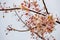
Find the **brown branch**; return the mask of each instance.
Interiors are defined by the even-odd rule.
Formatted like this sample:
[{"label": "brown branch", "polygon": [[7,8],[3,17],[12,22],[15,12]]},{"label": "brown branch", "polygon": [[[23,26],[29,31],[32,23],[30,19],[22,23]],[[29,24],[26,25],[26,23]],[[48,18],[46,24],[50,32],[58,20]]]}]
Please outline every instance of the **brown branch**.
[{"label": "brown branch", "polygon": [[28,10],[30,11],[41,15],[45,16],[47,16],[43,14],[32,10]]},{"label": "brown branch", "polygon": [[44,40],[46,39],[44,38],[38,34],[39,33],[34,32],[38,37]]},{"label": "brown branch", "polygon": [[44,0],[42,0],[44,7],[47,13],[48,14],[50,13],[48,11],[45,3]]},{"label": "brown branch", "polygon": [[26,32],[30,30],[28,29],[26,30],[13,30],[15,31],[22,32]]},{"label": "brown branch", "polygon": [[0,9],[0,11],[5,11],[16,10],[20,10],[22,8],[13,8],[3,9],[4,8]]},{"label": "brown branch", "polygon": [[59,21],[56,21],[59,25],[60,23]]},{"label": "brown branch", "polygon": [[26,24],[17,13],[15,10],[15,12],[16,14],[21,21],[26,25]]},{"label": "brown branch", "polygon": [[[0,11],[5,11],[16,10],[20,10],[22,8],[9,8],[7,9],[0,9]],[[39,14],[40,14],[44,16],[46,16],[44,14],[37,12],[33,10],[29,9],[29,11]]]},{"label": "brown branch", "polygon": [[23,30],[18,30],[11,27],[7,28],[8,31],[16,31],[21,32],[25,32],[29,31],[29,29]]}]

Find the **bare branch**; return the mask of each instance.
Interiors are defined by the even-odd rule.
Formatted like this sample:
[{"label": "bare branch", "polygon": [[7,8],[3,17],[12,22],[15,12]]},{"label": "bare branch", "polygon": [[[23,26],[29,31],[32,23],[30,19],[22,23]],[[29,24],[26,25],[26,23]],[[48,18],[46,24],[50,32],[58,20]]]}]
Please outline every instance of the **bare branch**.
[{"label": "bare branch", "polygon": [[[22,8],[9,8],[7,9],[0,9],[0,11],[5,11],[16,10],[20,10]],[[28,10],[30,11],[38,14],[42,14],[40,15],[46,16],[44,14],[34,11],[30,9]]]},{"label": "bare branch", "polygon": [[48,11],[45,3],[44,0],[42,0],[44,7],[46,10],[47,14],[49,14],[49,12]]},{"label": "bare branch", "polygon": [[8,31],[13,31],[24,32],[29,31],[29,29],[23,30],[18,30],[11,27],[7,28]]},{"label": "bare branch", "polygon": [[45,40],[43,37],[38,34],[39,33],[34,32],[38,37],[44,40]]},{"label": "bare branch", "polygon": [[28,29],[26,30],[13,30],[15,31],[22,32],[26,32],[30,30]]},{"label": "bare branch", "polygon": [[22,8],[9,8],[7,9],[0,9],[0,11],[5,11],[16,10],[20,10]]},{"label": "bare branch", "polygon": [[60,23],[59,21],[56,21],[59,25]]},{"label": "bare branch", "polygon": [[17,13],[15,10],[15,12],[16,14],[21,21],[26,25],[25,23]]},{"label": "bare branch", "polygon": [[43,14],[32,10],[28,10],[30,11],[41,15],[45,16],[47,16]]}]

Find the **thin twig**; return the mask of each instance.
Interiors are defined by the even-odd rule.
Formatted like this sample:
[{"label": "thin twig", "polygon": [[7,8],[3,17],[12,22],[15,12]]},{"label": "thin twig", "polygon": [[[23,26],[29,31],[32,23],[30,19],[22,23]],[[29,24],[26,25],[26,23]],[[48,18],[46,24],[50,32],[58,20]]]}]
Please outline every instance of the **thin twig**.
[{"label": "thin twig", "polygon": [[21,32],[25,32],[29,31],[29,29],[23,30],[18,30],[11,27],[7,28],[8,31],[16,31]]},{"label": "thin twig", "polygon": [[47,13],[48,14],[50,13],[48,11],[45,3],[44,0],[42,0],[44,7]]},{"label": "thin twig", "polygon": [[34,32],[38,37],[44,40],[45,40],[43,37],[38,34],[39,33]]},{"label": "thin twig", "polygon": [[41,15],[45,16],[47,16],[43,14],[32,10],[28,10],[30,11]]},{"label": "thin twig", "polygon": [[26,25],[26,24],[17,13],[15,10],[15,12],[16,14],[21,21]]},{"label": "thin twig", "polygon": [[5,11],[16,10],[20,10],[22,8],[8,8],[6,9],[0,9],[0,11]]},{"label": "thin twig", "polygon": [[26,30],[13,30],[15,31],[22,32],[26,32],[30,30],[28,29]]}]

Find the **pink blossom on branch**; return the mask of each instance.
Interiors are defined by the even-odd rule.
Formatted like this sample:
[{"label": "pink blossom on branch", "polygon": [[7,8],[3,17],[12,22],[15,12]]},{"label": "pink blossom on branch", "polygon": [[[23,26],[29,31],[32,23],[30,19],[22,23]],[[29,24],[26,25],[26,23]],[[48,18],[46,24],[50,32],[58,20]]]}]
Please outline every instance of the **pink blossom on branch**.
[{"label": "pink blossom on branch", "polygon": [[[28,0],[28,2],[27,2],[24,0],[23,3],[22,2],[19,8],[8,8],[4,9],[6,8],[1,8],[0,11],[6,11],[4,12],[11,11],[12,13],[12,10],[17,10],[15,9],[19,10],[22,9],[22,11],[25,11],[25,15],[28,16],[30,17],[28,18],[30,19],[26,20],[26,23],[23,21],[16,11],[15,12],[19,19],[23,22],[25,26],[27,26],[28,29],[26,30],[18,30],[14,28],[10,27],[7,28],[8,31],[14,31],[23,32],[30,31],[32,34],[32,38],[33,36],[36,37],[36,39],[39,38],[43,39],[41,40],[46,40],[45,36],[44,38],[46,32],[46,35],[48,33],[49,34],[53,32],[55,27],[55,24],[56,22],[60,24],[60,22],[56,19],[58,18],[54,18],[52,14],[51,16],[51,13],[48,12],[46,5],[44,1],[45,0],[42,0],[44,7],[46,12],[42,12],[41,13],[42,9],[41,10],[38,4],[37,0],[33,0],[33,2],[29,2],[32,0]],[[30,12],[33,12],[34,14],[30,16],[29,16]],[[54,40],[55,40],[55,38],[51,36],[53,39]],[[49,38],[46,39],[49,40]],[[6,4],[5,2],[4,4]],[[1,4],[1,3],[0,2],[0,4]],[[44,9],[43,8],[43,10],[44,10]],[[37,36],[35,36],[35,35],[36,35]]]}]

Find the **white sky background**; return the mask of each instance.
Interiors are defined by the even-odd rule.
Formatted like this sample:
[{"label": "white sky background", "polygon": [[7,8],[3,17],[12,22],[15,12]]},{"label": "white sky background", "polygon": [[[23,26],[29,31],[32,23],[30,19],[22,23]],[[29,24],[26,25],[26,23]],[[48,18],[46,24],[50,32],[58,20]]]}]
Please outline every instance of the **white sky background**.
[{"label": "white sky background", "polygon": [[[12,12],[6,13],[4,14],[5,16],[5,18],[1,17],[3,16],[3,13],[4,12],[0,11],[0,40],[31,40],[30,36],[31,38],[30,33],[31,32],[15,32],[13,31],[8,33],[8,35],[4,34],[6,33],[5,29],[6,30],[7,25],[12,24],[13,27],[19,29],[23,29],[22,25],[23,27],[23,24],[20,20],[19,22],[17,21],[18,17],[13,15],[16,13]],[[47,4],[48,11],[54,14],[54,15],[57,14],[60,19],[60,0],[45,0],[46,6]],[[4,3],[4,2],[8,3],[4,6],[3,7],[7,6],[5,7],[9,7],[10,5],[11,9],[13,7],[13,3],[17,5],[18,8],[19,6],[22,1],[20,0],[0,0],[0,2]],[[60,29],[60,25],[56,25],[55,29],[56,27],[56,29],[52,34],[55,36],[56,40],[60,40],[60,31],[59,33]],[[25,19],[25,17],[21,18],[24,19]],[[38,2],[39,2],[39,1],[38,0]],[[41,5],[41,7],[42,7],[42,6]]]}]

